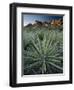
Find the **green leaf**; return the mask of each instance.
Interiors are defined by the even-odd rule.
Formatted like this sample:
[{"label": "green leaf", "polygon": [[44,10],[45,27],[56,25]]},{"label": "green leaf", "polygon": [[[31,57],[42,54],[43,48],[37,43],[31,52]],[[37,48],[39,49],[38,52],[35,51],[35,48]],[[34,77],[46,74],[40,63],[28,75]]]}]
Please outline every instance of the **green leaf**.
[{"label": "green leaf", "polygon": [[37,61],[39,62],[35,62],[25,67],[24,69],[30,69],[35,66],[41,63],[41,61]]},{"label": "green leaf", "polygon": [[63,68],[51,62],[47,62],[54,67],[63,71]]}]

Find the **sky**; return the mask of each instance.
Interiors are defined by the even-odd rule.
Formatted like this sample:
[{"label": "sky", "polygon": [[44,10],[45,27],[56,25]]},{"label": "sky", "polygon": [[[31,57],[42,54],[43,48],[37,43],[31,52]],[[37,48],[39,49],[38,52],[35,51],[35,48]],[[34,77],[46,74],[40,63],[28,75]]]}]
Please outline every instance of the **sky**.
[{"label": "sky", "polygon": [[36,21],[35,20],[43,21],[42,22],[51,20],[52,19],[56,19],[63,18],[63,15],[45,15],[41,14],[43,15],[37,14],[23,14],[22,18],[23,16],[23,26],[25,26],[30,23],[32,24]]}]

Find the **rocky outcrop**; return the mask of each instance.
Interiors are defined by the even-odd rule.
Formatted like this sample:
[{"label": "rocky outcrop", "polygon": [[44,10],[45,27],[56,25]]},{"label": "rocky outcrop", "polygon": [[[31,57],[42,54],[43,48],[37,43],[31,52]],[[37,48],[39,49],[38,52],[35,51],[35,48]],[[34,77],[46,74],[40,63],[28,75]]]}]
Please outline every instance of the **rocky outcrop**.
[{"label": "rocky outcrop", "polygon": [[51,21],[51,25],[55,27],[61,26],[63,24],[63,20],[61,19],[57,20],[53,20]]},{"label": "rocky outcrop", "polygon": [[26,27],[31,27],[32,25],[30,22],[27,26],[26,24]]},{"label": "rocky outcrop", "polygon": [[31,27],[31,26],[35,27],[40,26],[38,27],[42,26],[47,27],[50,25],[54,27],[58,27],[62,25],[63,24],[63,20],[61,19],[53,19],[50,21],[44,21],[44,22],[36,20],[34,24],[31,24],[31,23],[26,26],[27,27]]}]

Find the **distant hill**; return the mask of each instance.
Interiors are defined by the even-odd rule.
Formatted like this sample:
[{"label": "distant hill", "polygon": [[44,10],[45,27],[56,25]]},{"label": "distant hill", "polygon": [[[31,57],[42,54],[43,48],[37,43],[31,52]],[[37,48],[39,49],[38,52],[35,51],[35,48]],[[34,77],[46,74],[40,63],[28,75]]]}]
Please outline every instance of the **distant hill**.
[{"label": "distant hill", "polygon": [[44,21],[44,22],[36,20],[34,24],[29,23],[29,24],[24,27],[32,27],[38,26],[42,27],[40,26],[48,27],[50,25],[54,27],[58,27],[62,25],[63,24],[63,20],[61,19],[53,19],[49,21]]}]

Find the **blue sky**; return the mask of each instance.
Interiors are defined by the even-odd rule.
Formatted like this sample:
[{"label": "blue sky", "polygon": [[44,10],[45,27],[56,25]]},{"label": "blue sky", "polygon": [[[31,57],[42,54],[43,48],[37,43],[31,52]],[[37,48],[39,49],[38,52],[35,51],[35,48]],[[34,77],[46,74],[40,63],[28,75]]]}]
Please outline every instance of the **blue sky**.
[{"label": "blue sky", "polygon": [[30,23],[34,24],[33,23],[36,21],[34,20],[45,21],[49,21],[51,19],[56,19],[63,18],[63,15],[45,15],[33,14],[23,14],[23,25],[25,26]]}]

